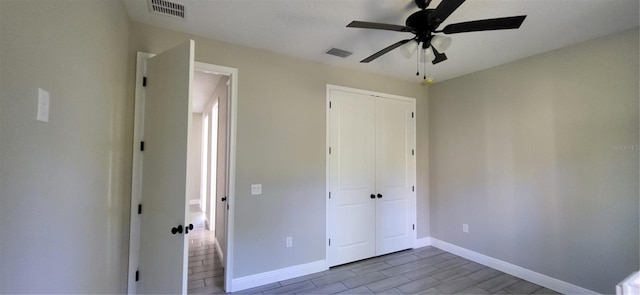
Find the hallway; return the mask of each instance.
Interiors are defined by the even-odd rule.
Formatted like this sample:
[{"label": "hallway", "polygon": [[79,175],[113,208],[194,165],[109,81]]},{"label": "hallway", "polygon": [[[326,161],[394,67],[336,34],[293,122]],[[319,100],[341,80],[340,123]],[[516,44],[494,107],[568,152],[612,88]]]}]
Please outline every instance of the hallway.
[{"label": "hallway", "polygon": [[214,233],[205,229],[205,214],[200,212],[199,205],[190,205],[190,222],[194,225],[194,229],[188,234],[189,238],[188,280],[188,294],[201,294],[224,293],[223,288],[224,272],[220,258],[215,250],[214,241]]}]

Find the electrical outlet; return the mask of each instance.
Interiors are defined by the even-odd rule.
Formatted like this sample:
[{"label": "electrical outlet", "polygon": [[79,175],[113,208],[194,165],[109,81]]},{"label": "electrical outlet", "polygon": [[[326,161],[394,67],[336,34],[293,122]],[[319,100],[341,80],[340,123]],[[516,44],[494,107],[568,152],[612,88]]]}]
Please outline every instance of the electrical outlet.
[{"label": "electrical outlet", "polygon": [[287,237],[286,240],[286,246],[287,248],[292,247],[292,237]]},{"label": "electrical outlet", "polygon": [[468,224],[463,224],[462,226],[462,230],[464,233],[468,233],[469,232],[469,228]]},{"label": "electrical outlet", "polygon": [[36,120],[42,122],[47,123],[49,120],[50,98],[50,96],[49,92],[44,90],[40,88],[38,88],[38,98],[37,113]]},{"label": "electrical outlet", "polygon": [[261,195],[262,193],[262,185],[260,184],[252,184],[251,187],[251,195]]}]

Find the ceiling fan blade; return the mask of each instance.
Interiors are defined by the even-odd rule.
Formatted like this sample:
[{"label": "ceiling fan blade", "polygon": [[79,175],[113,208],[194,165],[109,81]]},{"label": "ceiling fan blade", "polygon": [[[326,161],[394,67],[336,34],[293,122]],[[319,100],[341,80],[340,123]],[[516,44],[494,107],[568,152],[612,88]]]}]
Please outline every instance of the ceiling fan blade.
[{"label": "ceiling fan blade", "polygon": [[429,16],[430,22],[434,25],[434,29],[435,28],[450,16],[459,6],[465,2],[465,0],[443,0],[435,9]]},{"label": "ceiling fan blade", "polygon": [[389,24],[370,22],[357,21],[353,21],[346,26],[348,27],[358,28],[373,29],[386,30],[402,32],[410,32],[410,29],[404,26]]},{"label": "ceiling fan blade", "polygon": [[368,57],[362,60],[361,63],[368,63],[376,59],[392,50],[401,46],[408,42],[414,40],[412,39],[406,39],[393,44],[387,47]]},{"label": "ceiling fan blade", "polygon": [[495,30],[516,29],[520,27],[527,15],[518,16],[501,18],[472,21],[452,24],[445,26],[442,32],[446,34],[451,34],[469,32]]}]

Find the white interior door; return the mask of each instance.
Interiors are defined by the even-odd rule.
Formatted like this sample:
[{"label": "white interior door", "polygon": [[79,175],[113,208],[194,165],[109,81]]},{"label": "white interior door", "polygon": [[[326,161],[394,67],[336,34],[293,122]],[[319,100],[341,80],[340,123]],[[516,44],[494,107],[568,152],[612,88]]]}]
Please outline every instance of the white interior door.
[{"label": "white interior door", "polygon": [[415,230],[414,225],[416,212],[414,187],[415,183],[415,146],[414,104],[407,101],[382,98],[376,98],[376,192],[377,196],[376,207],[376,255],[381,255],[413,247],[415,238]]},{"label": "white interior door", "polygon": [[[138,286],[138,293],[186,293],[187,271],[186,273],[188,251],[184,228],[186,224],[188,191],[187,180],[187,157],[191,110],[191,84],[193,72],[194,41],[190,41],[155,56],[147,61],[147,82],[144,105],[144,136],[145,148],[143,154],[142,191],[142,205],[139,262],[140,280]],[[183,233],[172,234],[171,229],[179,226],[183,226]]]},{"label": "white interior door", "polygon": [[376,251],[375,240],[375,198],[370,198],[375,192],[375,101],[371,96],[340,91],[332,91],[330,95],[331,99],[331,107],[329,111],[330,131],[330,191],[328,223],[331,242],[329,249],[329,262],[331,266],[342,264],[374,256]]}]

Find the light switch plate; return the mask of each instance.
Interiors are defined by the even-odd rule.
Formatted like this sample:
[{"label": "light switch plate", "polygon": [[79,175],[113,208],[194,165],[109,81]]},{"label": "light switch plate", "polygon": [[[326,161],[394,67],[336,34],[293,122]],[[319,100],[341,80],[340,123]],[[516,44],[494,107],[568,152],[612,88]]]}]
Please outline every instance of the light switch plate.
[{"label": "light switch plate", "polygon": [[262,193],[262,188],[261,184],[252,184],[251,187],[251,195],[261,195]]},{"label": "light switch plate", "polygon": [[38,88],[38,96],[37,115],[36,119],[41,122],[45,122],[45,123],[49,121],[50,96],[48,92],[40,88]]}]

